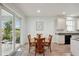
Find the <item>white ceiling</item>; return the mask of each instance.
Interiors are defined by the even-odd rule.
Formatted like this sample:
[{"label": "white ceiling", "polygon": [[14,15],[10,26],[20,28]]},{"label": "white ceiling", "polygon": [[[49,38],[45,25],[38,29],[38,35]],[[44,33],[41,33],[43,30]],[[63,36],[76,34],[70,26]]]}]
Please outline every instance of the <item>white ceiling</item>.
[{"label": "white ceiling", "polygon": [[[64,4],[60,3],[13,3],[15,4],[9,3],[12,5],[16,6],[16,9],[18,9],[26,16],[53,16],[62,15],[63,12],[66,12],[66,15],[77,15],[78,17],[79,13],[79,4],[77,3],[73,4],[75,3],[62,3]],[[40,13],[35,12],[38,10],[40,10]]]}]

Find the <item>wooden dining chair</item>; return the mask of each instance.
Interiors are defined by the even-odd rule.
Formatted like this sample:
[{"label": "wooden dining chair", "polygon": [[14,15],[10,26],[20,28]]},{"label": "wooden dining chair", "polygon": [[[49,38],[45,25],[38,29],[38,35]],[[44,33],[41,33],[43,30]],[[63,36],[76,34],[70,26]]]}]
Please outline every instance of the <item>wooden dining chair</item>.
[{"label": "wooden dining chair", "polygon": [[41,38],[41,35],[43,34],[37,34],[37,38]]},{"label": "wooden dining chair", "polygon": [[45,46],[49,48],[51,53],[51,47],[52,35],[49,35],[48,40],[48,42],[45,42]]},{"label": "wooden dining chair", "polygon": [[35,48],[35,56],[36,54],[37,53],[45,55],[45,51],[44,46],[45,38],[40,38],[35,40],[37,40],[37,42]]},{"label": "wooden dining chair", "polygon": [[29,46],[29,54],[30,52],[31,47],[35,46],[35,42],[30,41],[32,40],[30,33],[28,36]]}]

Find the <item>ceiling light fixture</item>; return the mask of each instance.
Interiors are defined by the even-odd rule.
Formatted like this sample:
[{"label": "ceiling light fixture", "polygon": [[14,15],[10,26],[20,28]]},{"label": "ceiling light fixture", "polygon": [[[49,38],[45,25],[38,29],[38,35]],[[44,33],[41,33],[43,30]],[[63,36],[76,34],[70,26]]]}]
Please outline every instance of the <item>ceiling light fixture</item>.
[{"label": "ceiling light fixture", "polygon": [[38,13],[40,13],[40,10],[35,11]]},{"label": "ceiling light fixture", "polygon": [[62,12],[63,15],[66,15],[66,12]]},{"label": "ceiling light fixture", "polygon": [[74,19],[71,17],[67,17],[68,20]]},{"label": "ceiling light fixture", "polygon": [[73,14],[69,15],[73,17],[74,16],[78,16],[76,15]]}]

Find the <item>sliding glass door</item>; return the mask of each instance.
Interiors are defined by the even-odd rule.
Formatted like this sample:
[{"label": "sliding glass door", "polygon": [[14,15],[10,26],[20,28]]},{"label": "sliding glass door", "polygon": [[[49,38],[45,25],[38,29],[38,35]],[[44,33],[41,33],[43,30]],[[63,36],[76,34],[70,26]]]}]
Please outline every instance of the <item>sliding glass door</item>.
[{"label": "sliding glass door", "polygon": [[[2,45],[1,40],[2,42],[2,38],[1,31],[2,33],[1,28],[1,21],[0,24],[0,57],[2,54]],[[1,5],[0,7],[0,22],[1,20]]]},{"label": "sliding glass door", "polygon": [[[21,33],[21,18],[20,18],[15,14],[6,8],[7,7],[1,6],[0,11],[0,55],[9,55],[13,53],[11,52],[15,52],[16,49],[20,47],[20,42],[21,40],[20,39],[21,35],[20,37]],[[5,8],[2,8],[3,7]]]},{"label": "sliding glass door", "polygon": [[[0,57],[2,54],[2,45],[1,41],[2,41],[1,29],[1,21],[0,23]],[[1,16],[0,14],[0,18],[1,20]]]},{"label": "sliding glass door", "polygon": [[20,45],[20,41],[21,29],[21,19],[19,17],[15,17],[15,28],[16,40],[15,48],[18,48]]},{"label": "sliding glass door", "polygon": [[12,50],[12,38],[13,40],[12,36],[12,32],[13,30],[12,29],[12,25],[13,15],[3,9],[1,9],[1,28],[2,34],[1,32],[2,36],[2,55],[9,55],[9,54]]}]

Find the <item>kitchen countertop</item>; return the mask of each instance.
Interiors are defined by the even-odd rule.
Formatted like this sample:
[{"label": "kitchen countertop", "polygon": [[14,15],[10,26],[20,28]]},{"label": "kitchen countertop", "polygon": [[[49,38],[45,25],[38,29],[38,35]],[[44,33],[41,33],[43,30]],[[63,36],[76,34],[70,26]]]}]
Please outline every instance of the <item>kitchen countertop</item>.
[{"label": "kitchen countertop", "polygon": [[62,35],[79,35],[79,32],[58,32],[55,34]]},{"label": "kitchen countertop", "polygon": [[79,37],[77,38],[72,38],[72,40],[74,40],[79,41]]}]

